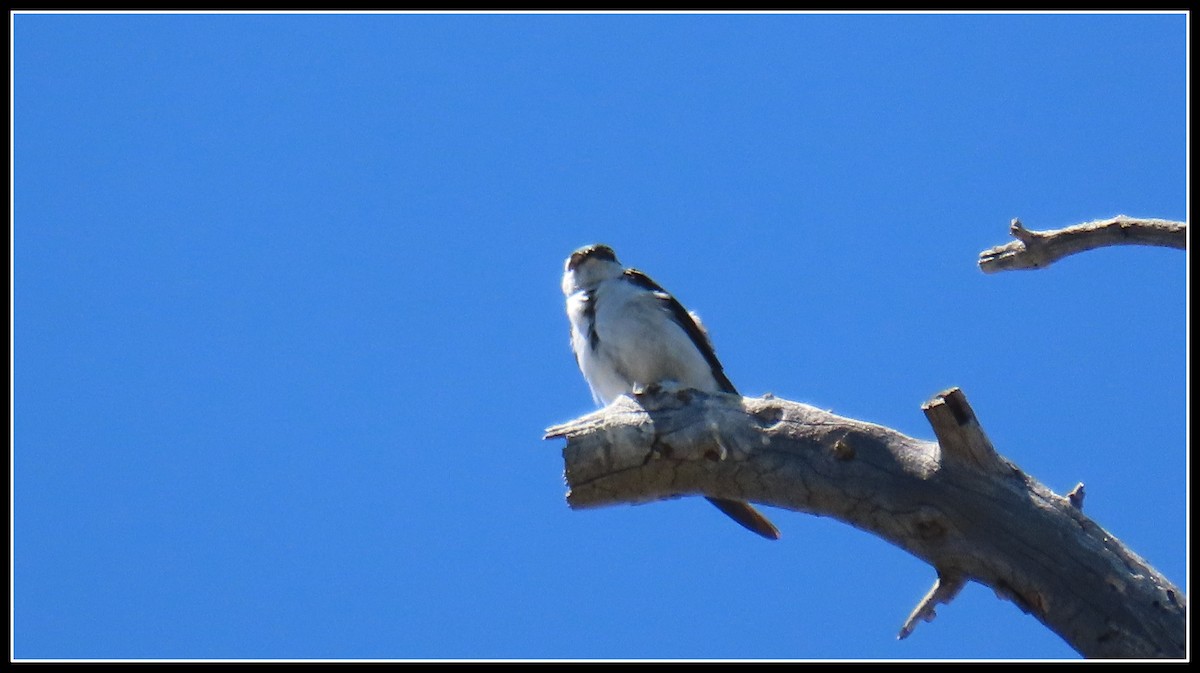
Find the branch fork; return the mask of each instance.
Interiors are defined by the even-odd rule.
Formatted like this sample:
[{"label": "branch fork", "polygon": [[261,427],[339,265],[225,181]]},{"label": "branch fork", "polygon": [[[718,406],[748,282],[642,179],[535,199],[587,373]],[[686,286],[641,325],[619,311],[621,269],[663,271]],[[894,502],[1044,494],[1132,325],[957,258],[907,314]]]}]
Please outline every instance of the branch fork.
[{"label": "branch fork", "polygon": [[652,390],[621,398],[603,409],[547,430],[547,438],[566,438],[563,454],[570,508],[589,508],[694,495],[736,499],[835,518],[889,541],[932,565],[938,580],[900,628],[900,638],[908,637],[919,622],[934,618],[936,605],[949,603],[968,581],[978,581],[1039,619],[1084,656],[1099,658],[1183,658],[1186,654],[1186,599],[1181,591],[1081,512],[1082,486],[1067,496],[1057,495],[999,455],[985,435],[962,390],[950,388],[923,405],[938,442],[920,441],[891,429],[775,397],[750,398],[691,390]]}]

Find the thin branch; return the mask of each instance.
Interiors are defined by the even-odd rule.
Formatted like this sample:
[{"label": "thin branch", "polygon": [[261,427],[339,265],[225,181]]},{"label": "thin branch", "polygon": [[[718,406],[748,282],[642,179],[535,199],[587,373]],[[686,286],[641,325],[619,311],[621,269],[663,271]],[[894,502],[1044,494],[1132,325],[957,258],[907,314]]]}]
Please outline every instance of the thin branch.
[{"label": "thin branch", "polygon": [[1076,508],[1069,499],[1055,494],[994,452],[961,391],[946,391],[924,406],[941,444],[914,439],[889,428],[841,417],[816,408],[777,398],[751,398],[678,389],[623,397],[604,409],[548,430],[548,437],[567,438],[563,451],[571,508],[587,508],[694,495],[738,499],[835,518],[890,541],[935,567],[940,581],[901,631],[930,616],[936,603],[948,601],[962,582],[976,580],[1036,617],[1087,658],[1183,658],[1186,652],[1186,598],[1181,591]]},{"label": "thin branch", "polygon": [[1035,231],[1026,229],[1018,219],[1012,219],[1009,232],[1016,240],[1004,245],[991,248],[980,253],[979,268],[986,273],[994,273],[999,271],[1043,268],[1067,256],[1096,248],[1114,245],[1143,245],[1186,249],[1187,223],[1169,220],[1134,218],[1122,214],[1109,219],[1089,222],[1055,230]]}]

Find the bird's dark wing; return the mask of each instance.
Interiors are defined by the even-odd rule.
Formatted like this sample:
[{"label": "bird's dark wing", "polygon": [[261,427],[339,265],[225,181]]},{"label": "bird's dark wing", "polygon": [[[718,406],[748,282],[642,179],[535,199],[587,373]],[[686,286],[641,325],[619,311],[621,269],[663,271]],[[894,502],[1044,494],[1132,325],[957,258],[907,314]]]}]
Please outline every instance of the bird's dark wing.
[{"label": "bird's dark wing", "polygon": [[723,368],[707,335],[688,312],[674,297],[645,274],[635,269],[626,269],[624,275],[633,283],[653,292],[661,304],[672,316],[675,322],[684,330],[710,366],[714,379],[722,392],[738,394],[736,389],[725,374]]},{"label": "bird's dark wing", "polygon": [[[633,283],[652,292],[661,304],[672,316],[675,322],[684,330],[710,366],[713,377],[721,391],[737,395],[737,391],[726,375],[706,332],[697,324],[695,320],[673,296],[643,273],[634,269],[626,269],[624,275]],[[705,497],[708,501],[739,524],[765,538],[774,540],[779,538],[779,532],[770,521],[747,502],[723,498]]]}]

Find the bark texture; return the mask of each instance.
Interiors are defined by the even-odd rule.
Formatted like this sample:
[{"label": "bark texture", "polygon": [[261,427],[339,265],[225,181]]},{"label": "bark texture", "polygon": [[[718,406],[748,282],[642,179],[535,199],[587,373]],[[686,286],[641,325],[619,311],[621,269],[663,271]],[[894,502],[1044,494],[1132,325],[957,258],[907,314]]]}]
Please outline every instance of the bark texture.
[{"label": "bark texture", "polygon": [[569,506],[577,509],[693,495],[738,499],[835,518],[881,537],[933,565],[938,581],[899,631],[905,638],[919,621],[932,619],[936,604],[949,602],[969,579],[980,582],[1044,623],[1086,658],[1183,658],[1186,646],[1186,598],[1180,590],[1081,512],[1082,487],[1070,497],[1057,495],[999,455],[987,439],[961,391],[952,388],[923,405],[938,442],[920,441],[885,427],[837,416],[813,407],[772,397],[750,398],[688,390],[653,390],[636,397],[623,397],[606,408],[548,430],[548,437],[563,437]]},{"label": "bark texture", "polygon": [[1096,248],[1114,245],[1145,245],[1186,249],[1187,230],[1186,223],[1160,219],[1132,218],[1124,214],[1112,218],[1079,224],[1056,230],[1034,231],[1026,229],[1018,219],[1012,219],[1009,233],[1018,240],[982,251],[978,262],[981,270],[988,273],[1010,270],[1025,270],[1043,268],[1067,256]]}]

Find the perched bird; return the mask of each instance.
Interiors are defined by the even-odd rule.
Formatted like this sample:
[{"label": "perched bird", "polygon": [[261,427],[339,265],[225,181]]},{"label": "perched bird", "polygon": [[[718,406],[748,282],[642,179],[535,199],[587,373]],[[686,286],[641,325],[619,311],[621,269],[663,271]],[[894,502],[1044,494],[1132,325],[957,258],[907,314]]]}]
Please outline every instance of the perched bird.
[{"label": "perched bird", "polygon": [[[566,261],[562,285],[571,327],[571,344],[578,364],[598,404],[608,404],[620,396],[658,384],[668,383],[709,392],[737,393],[725,374],[705,331],[677,300],[642,272],[622,267],[611,247],[597,244],[577,249]],[[716,507],[746,528],[768,539],[778,539],[779,533],[772,523],[746,502],[720,498],[707,498]]]}]

